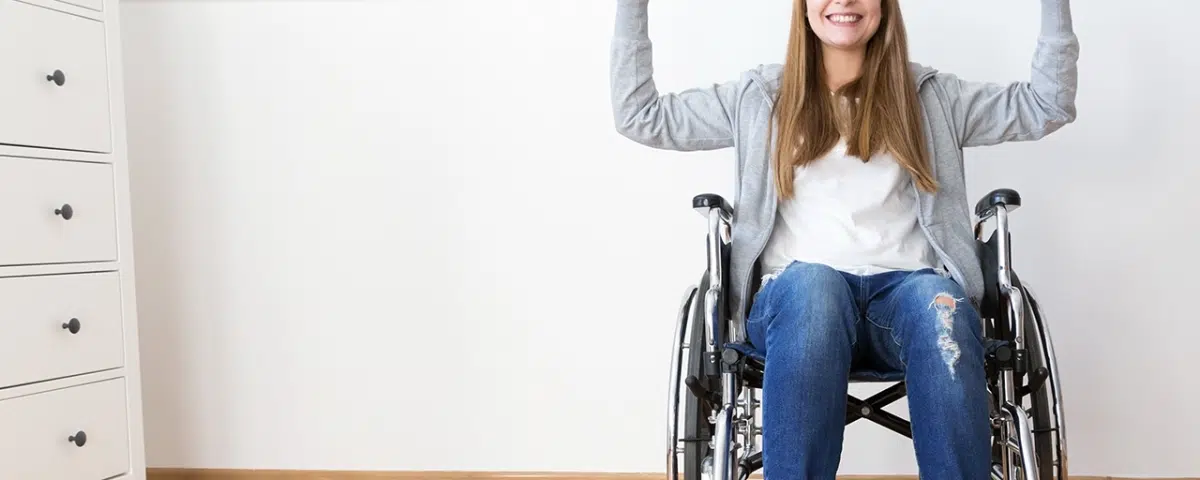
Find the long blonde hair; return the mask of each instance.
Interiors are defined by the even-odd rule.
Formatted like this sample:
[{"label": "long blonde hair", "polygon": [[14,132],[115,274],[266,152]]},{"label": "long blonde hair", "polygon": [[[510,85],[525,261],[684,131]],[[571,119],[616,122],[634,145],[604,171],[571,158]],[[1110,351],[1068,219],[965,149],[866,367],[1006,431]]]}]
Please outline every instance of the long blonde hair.
[{"label": "long blonde hair", "polygon": [[882,0],[881,27],[869,41],[860,77],[839,89],[836,97],[856,100],[841,102],[847,108],[839,112],[826,86],[821,41],[807,24],[806,0],[795,0],[791,32],[779,92],[774,111],[774,120],[779,130],[774,161],[776,186],[781,200],[793,196],[794,167],[805,165],[830,151],[844,135],[847,140],[848,154],[867,160],[874,154],[884,150],[892,154],[900,165],[912,174],[919,188],[926,191],[935,191],[938,185],[931,172],[922,129],[922,119],[912,72],[909,66],[907,37],[897,0]]}]

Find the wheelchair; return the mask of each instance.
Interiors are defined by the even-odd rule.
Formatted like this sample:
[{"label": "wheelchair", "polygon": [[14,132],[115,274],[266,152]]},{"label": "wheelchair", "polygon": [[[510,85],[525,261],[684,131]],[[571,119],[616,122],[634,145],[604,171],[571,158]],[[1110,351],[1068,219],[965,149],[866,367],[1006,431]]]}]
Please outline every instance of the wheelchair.
[{"label": "wheelchair", "polygon": [[[749,346],[744,327],[730,318],[721,287],[727,285],[732,209],[720,195],[706,194],[693,198],[693,208],[708,219],[707,266],[699,283],[688,288],[678,313],[670,366],[667,468],[667,480],[737,480],[745,480],[762,468],[761,431],[758,413],[765,361]],[[1051,335],[1036,297],[1011,268],[1009,214],[1022,205],[1019,193],[1010,189],[998,189],[984,196],[975,206],[974,230],[986,287],[979,309],[988,346],[985,360],[992,423],[992,479],[1059,480],[1068,478],[1067,448],[1061,389]],[[883,409],[907,395],[903,374],[883,379],[850,373],[851,383],[880,382],[893,384],[865,400],[847,395],[846,424],[865,419],[912,439],[910,422]],[[987,240],[983,240],[983,226],[990,220],[995,220],[995,229]]]}]

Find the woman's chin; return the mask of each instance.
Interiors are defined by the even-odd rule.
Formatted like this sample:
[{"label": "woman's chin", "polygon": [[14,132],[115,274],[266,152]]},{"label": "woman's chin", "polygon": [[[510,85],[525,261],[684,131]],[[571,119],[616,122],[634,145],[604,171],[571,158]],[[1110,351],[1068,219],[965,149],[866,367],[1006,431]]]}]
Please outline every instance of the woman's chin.
[{"label": "woman's chin", "polygon": [[839,50],[860,50],[866,48],[866,43],[857,38],[832,38],[823,41],[824,47]]}]

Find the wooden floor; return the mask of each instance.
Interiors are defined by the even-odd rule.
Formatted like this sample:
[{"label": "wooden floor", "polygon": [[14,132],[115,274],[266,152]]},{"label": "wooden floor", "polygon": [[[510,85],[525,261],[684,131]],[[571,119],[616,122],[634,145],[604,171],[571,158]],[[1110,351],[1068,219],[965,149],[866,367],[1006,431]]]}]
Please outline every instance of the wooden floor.
[{"label": "wooden floor", "polygon": [[[366,472],[330,471],[251,470],[189,469],[148,469],[148,480],[664,480],[665,474],[577,473],[497,472]],[[917,480],[916,476],[851,476],[839,477],[848,480]],[[1118,477],[1088,476],[1073,476],[1072,479],[1085,480],[1125,480]],[[1200,480],[1200,479],[1172,479],[1176,480]]]},{"label": "wooden floor", "polygon": [[515,472],[363,472],[321,471],[255,470],[152,469],[148,469],[148,480],[664,480],[664,474],[563,473]]}]

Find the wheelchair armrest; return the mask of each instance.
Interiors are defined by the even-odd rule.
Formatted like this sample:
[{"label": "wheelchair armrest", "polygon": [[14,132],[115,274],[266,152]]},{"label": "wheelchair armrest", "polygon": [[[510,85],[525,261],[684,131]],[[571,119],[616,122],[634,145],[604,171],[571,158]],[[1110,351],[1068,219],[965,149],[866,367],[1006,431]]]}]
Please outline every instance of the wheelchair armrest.
[{"label": "wheelchair armrest", "polygon": [[703,215],[707,215],[711,209],[716,208],[720,209],[726,216],[732,216],[733,210],[729,204],[722,196],[715,194],[702,194],[693,197],[693,208]]},{"label": "wheelchair armrest", "polygon": [[996,189],[989,193],[979,200],[975,207],[975,213],[977,217],[982,217],[986,216],[996,207],[1002,205],[1006,206],[1010,212],[1021,206],[1021,197],[1019,193],[1012,189]]}]

